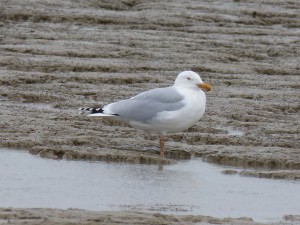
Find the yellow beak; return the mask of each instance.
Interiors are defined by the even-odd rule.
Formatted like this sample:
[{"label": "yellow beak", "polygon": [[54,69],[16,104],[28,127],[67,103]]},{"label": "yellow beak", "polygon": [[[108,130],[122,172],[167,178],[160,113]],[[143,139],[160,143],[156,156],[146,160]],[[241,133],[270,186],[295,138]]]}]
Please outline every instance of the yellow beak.
[{"label": "yellow beak", "polygon": [[208,91],[208,92],[211,91],[212,88],[211,87],[208,83],[204,83],[200,84],[197,84],[197,86],[203,90]]}]

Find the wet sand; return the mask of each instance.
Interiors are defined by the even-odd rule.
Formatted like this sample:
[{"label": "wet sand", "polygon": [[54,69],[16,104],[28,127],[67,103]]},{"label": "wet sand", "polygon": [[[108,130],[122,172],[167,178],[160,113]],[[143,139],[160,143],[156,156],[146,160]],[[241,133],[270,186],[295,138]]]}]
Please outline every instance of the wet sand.
[{"label": "wet sand", "polygon": [[[96,212],[77,209],[60,210],[58,209],[22,209],[0,208],[0,223],[4,222],[15,225],[24,224],[66,225],[69,224],[86,224],[84,225],[107,224],[111,225],[118,224],[126,224],[130,225],[135,224],[142,224],[146,225],[159,224],[165,225],[170,224],[184,224],[189,225],[196,224],[207,225],[212,224],[235,225],[265,225],[266,223],[259,223],[255,222],[250,218],[245,217],[239,218],[228,218],[220,219],[207,216],[184,216],[166,215],[158,213],[147,213],[123,211],[119,212]],[[299,216],[288,215],[285,216],[283,221],[276,223],[267,223],[272,225],[295,225],[300,224],[300,220]]]},{"label": "wet sand", "polygon": [[[210,162],[249,168],[257,168],[259,172],[268,173],[270,169],[278,169],[288,174],[299,174],[300,164],[299,111],[300,65],[300,4],[297,0],[285,1],[202,1],[189,1],[155,2],[133,0],[101,2],[95,0],[83,1],[44,1],[0,0],[0,101],[1,105],[0,138],[2,147],[25,149],[42,157],[90,160],[99,160],[150,164],[171,163],[178,158],[188,158],[192,155],[202,157]],[[170,135],[166,145],[167,159],[161,160],[158,155],[158,137],[140,132],[120,122],[85,117],[78,114],[77,108],[107,103],[129,97],[148,89],[171,85],[179,72],[188,69],[201,73],[203,80],[213,85],[213,92],[207,94],[207,111],[201,121],[184,133]],[[280,176],[284,179],[291,176]]]}]

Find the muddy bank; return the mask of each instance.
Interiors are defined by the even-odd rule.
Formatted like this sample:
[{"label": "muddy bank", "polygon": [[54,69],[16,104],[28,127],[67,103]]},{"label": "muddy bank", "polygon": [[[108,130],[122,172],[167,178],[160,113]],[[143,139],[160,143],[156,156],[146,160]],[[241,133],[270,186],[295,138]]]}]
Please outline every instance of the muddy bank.
[{"label": "muddy bank", "polygon": [[87,151],[88,150],[82,151],[72,151],[64,149],[52,148],[54,149],[40,148],[34,148],[28,152],[32,153],[30,154],[38,155],[41,157],[51,159],[55,159],[78,160],[99,161],[122,162],[132,163],[147,164],[166,164],[175,163],[175,160],[164,158],[159,157],[152,154],[146,153],[134,153],[121,151],[117,151],[112,149],[102,149],[102,151],[97,151],[93,150]]},{"label": "muddy bank", "polygon": [[[50,225],[83,224],[87,225],[100,224],[143,224],[147,225],[154,224],[201,224],[205,225],[212,224],[235,225],[263,225],[267,223],[260,223],[255,222],[250,218],[242,217],[244,218],[226,218],[222,219],[205,216],[185,216],[165,215],[157,213],[153,213],[129,212],[125,211],[119,212],[97,212],[74,209],[63,210],[55,209],[24,209],[4,208],[0,208],[0,223],[17,225],[20,224],[41,224]],[[276,223],[268,223],[274,225],[281,225],[290,224],[295,225],[300,223],[299,217],[291,215],[285,216],[283,221]]]},{"label": "muddy bank", "polygon": [[300,180],[300,172],[298,171],[283,170],[275,171],[265,171],[259,170],[261,171],[253,170],[244,170],[240,171],[229,169],[231,170],[223,170],[222,173],[224,174],[233,175],[238,174],[242,176],[257,177],[261,178],[278,179],[299,180]]},{"label": "muddy bank", "polygon": [[204,157],[211,162],[242,166],[288,169],[300,169],[299,111],[300,107],[299,101],[300,5],[298,1],[247,1],[217,1],[207,2],[195,1],[183,2],[113,1],[108,3],[96,1],[14,1],[0,1],[0,101],[1,105],[0,138],[2,147],[20,148],[52,158],[66,156],[81,159],[89,159],[86,152],[100,160],[157,163],[161,161],[157,155],[158,137],[140,132],[122,123],[100,119],[88,118],[77,113],[78,107],[101,105],[131,96],[148,89],[171,85],[179,71],[191,69],[201,74],[204,81],[212,84],[214,92],[207,94],[207,110],[202,120],[185,133],[170,135],[165,151],[174,153],[173,157],[188,158],[193,154]]}]

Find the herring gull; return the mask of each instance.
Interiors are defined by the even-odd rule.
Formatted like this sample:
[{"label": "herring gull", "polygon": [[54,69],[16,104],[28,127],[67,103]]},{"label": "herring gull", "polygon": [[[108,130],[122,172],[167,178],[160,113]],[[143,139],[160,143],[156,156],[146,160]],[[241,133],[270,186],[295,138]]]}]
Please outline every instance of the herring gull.
[{"label": "herring gull", "polygon": [[132,98],[111,103],[102,107],[94,108],[80,108],[79,110],[90,112],[89,116],[112,117],[118,118],[127,122],[133,127],[147,132],[159,134],[160,136],[160,155],[164,157],[164,136],[169,133],[176,133],[186,130],[191,127],[200,120],[200,118],[204,115],[206,103],[206,96],[204,91],[211,91],[211,87],[208,83],[204,83],[198,74],[192,71],[186,71],[179,73],[173,86],[162,88],[156,88],[140,93]]}]

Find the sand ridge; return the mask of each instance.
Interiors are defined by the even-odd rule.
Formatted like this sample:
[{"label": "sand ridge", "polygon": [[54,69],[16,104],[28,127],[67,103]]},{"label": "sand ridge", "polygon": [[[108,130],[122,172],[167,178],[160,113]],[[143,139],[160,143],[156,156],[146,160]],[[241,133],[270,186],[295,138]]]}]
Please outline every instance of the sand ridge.
[{"label": "sand ridge", "polygon": [[126,224],[130,225],[135,224],[142,224],[146,225],[159,224],[165,225],[170,224],[184,224],[189,225],[196,224],[207,225],[212,224],[235,225],[267,225],[265,224],[274,225],[295,225],[300,224],[299,218],[298,216],[288,215],[284,217],[284,220],[278,223],[259,223],[255,222],[250,218],[245,217],[239,218],[228,218],[220,219],[207,216],[184,216],[166,215],[158,213],[147,213],[123,211],[119,212],[100,212],[88,211],[77,209],[59,210],[61,209],[24,209],[0,208],[0,223],[17,225],[24,224],[66,225],[69,224],[86,224],[84,225],[107,224],[111,225],[118,224]]},{"label": "sand ridge", "polygon": [[205,81],[212,84],[214,92],[207,94],[207,111],[203,119],[187,132],[171,135],[166,145],[166,149],[178,156],[182,151],[185,158],[193,154],[204,157],[213,162],[233,165],[287,169],[300,169],[299,148],[299,41],[299,1],[263,1],[259,4],[253,0],[246,3],[238,1],[187,2],[177,1],[166,3],[139,1],[112,1],[108,2],[88,1],[15,1],[1,1],[0,74],[1,117],[0,128],[1,146],[26,149],[46,157],[59,158],[86,158],[84,152],[97,153],[108,156],[98,158],[102,160],[126,161],[155,163],[156,151],[148,151],[149,146],[157,147],[157,137],[137,131],[122,123],[85,117],[77,114],[76,109],[83,106],[101,105],[132,96],[147,89],[171,85],[179,71],[190,69],[200,73]]}]

